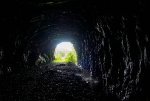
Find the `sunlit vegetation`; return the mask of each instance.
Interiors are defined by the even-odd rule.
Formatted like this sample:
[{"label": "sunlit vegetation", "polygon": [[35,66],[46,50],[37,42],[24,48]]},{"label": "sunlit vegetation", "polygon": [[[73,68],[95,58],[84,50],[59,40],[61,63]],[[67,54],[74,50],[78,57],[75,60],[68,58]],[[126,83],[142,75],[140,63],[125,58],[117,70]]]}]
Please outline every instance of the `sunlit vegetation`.
[{"label": "sunlit vegetation", "polygon": [[75,50],[73,46],[74,45],[69,42],[63,42],[59,44],[58,44],[55,50],[54,56],[55,60],[54,58],[53,62],[71,62],[77,64],[77,55]]}]

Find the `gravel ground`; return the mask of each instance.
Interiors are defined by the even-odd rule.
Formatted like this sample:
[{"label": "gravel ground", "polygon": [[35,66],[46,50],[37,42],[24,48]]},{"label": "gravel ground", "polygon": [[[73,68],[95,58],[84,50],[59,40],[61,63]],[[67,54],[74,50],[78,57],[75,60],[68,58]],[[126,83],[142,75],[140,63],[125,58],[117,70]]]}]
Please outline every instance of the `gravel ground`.
[{"label": "gravel ground", "polygon": [[21,70],[23,71],[16,74],[13,74],[9,76],[1,77],[0,82],[0,101],[101,101],[99,100],[104,101],[108,100],[111,101],[112,99],[104,94],[104,93],[97,91],[96,86],[98,83],[98,81],[91,78],[90,73],[72,64],[68,64],[63,63],[59,64],[48,64],[43,66],[35,67],[31,69]]}]

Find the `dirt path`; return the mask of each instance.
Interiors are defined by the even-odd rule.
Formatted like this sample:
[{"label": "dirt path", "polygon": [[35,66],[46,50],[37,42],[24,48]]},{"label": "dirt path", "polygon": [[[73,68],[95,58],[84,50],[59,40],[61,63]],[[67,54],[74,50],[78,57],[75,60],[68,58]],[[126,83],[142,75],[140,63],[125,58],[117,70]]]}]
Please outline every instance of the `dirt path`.
[{"label": "dirt path", "polygon": [[[74,65],[62,64],[49,64],[47,65],[42,66],[38,67],[35,67],[31,69],[25,70],[17,74],[14,74],[9,77],[8,77],[1,79],[0,90],[0,101],[98,101],[101,99],[106,99],[107,97],[102,93],[97,93],[95,90],[96,84],[97,86],[98,81],[91,78],[90,73]],[[101,100],[104,101],[106,100]]]}]

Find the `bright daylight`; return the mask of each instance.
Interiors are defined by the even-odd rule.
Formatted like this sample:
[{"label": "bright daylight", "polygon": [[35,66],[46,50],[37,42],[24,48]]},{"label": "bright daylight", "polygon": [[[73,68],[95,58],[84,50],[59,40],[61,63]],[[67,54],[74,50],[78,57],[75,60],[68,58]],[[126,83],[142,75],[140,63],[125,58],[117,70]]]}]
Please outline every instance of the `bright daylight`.
[{"label": "bright daylight", "polygon": [[70,42],[62,42],[60,43],[56,46],[56,48],[54,54],[55,60],[54,58],[54,62],[71,62],[75,64],[77,64],[77,55],[72,43]]}]

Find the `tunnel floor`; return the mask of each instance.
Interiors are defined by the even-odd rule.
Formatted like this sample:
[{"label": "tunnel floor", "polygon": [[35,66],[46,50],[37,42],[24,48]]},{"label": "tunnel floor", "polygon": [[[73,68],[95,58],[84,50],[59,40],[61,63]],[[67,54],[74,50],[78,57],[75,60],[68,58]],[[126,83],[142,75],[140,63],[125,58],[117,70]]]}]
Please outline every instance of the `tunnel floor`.
[{"label": "tunnel floor", "polygon": [[90,73],[89,73],[85,70],[77,66],[72,64],[58,63],[52,63],[54,64],[49,64],[37,67],[27,69],[15,74],[10,74],[9,76],[1,77],[0,80],[1,83],[0,88],[1,86],[0,97],[1,101],[71,101],[69,100],[78,101],[107,101],[111,101],[114,99],[117,101],[114,97],[106,95],[103,91],[98,88],[98,81],[90,77]]}]

